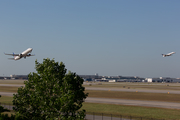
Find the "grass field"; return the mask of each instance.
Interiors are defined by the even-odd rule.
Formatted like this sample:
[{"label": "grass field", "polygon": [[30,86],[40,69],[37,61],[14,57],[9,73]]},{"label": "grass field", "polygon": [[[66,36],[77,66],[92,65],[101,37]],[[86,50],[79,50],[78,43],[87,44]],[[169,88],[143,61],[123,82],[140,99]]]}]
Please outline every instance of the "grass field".
[{"label": "grass field", "polygon": [[[126,116],[126,115],[131,116],[143,117],[150,118],[159,118],[168,120],[177,119],[175,120],[180,120],[180,110],[174,109],[166,109],[147,107],[132,106],[120,105],[108,104],[88,103],[83,103],[83,109],[84,109],[88,112],[92,112],[108,114],[114,114]],[[110,91],[97,91],[87,90],[84,92],[89,93],[89,97],[108,98],[126,99],[141,100],[161,101],[170,102],[176,102],[180,103],[180,95],[174,94],[153,93],[130,92]],[[152,84],[146,83],[103,83],[98,85],[98,83],[93,84],[90,86],[88,85],[89,83],[88,84],[83,86],[90,87],[95,87],[116,88],[122,88],[127,89],[128,87],[131,89],[144,89],[173,90],[180,90],[180,84],[178,83],[166,84],[168,83],[150,83]],[[0,91],[3,92],[17,92],[18,88],[19,87],[12,87],[0,86]],[[20,85],[24,84],[24,81],[18,80],[7,81],[3,80],[5,81],[0,81],[0,84],[16,84]],[[12,104],[13,97],[1,96],[0,101],[2,103]]]},{"label": "grass field", "polygon": [[151,93],[135,92],[128,92],[112,91],[100,91],[86,90],[85,93],[89,93],[88,97],[106,98],[110,98],[123,99],[140,100],[156,101],[172,102],[176,102],[180,103],[180,95],[174,94],[157,93]]},{"label": "grass field", "polygon": [[[180,90],[180,83],[138,83],[122,82],[116,83],[100,82],[102,83],[96,82],[83,82],[86,83],[82,86],[88,87],[95,87],[110,88],[123,88],[128,89],[126,88],[135,89],[149,89],[153,90],[151,89],[160,90]],[[0,84],[10,84],[23,85],[25,80],[0,80]],[[91,83],[91,86],[90,85]]]},{"label": "grass field", "polygon": [[[89,97],[107,98],[126,99],[139,100],[144,100],[157,101],[172,102],[176,102],[180,103],[180,95],[174,94],[157,93],[151,93],[135,92],[128,92],[112,91],[100,91],[96,90],[96,91],[91,90],[87,90],[84,92],[89,93]],[[13,87],[1,86],[0,88],[0,92],[11,92],[16,93],[18,89],[18,87]]]},{"label": "grass field", "polygon": [[0,86],[0,92],[9,92],[16,93],[19,87],[15,87],[7,86]]},{"label": "grass field", "polygon": [[7,104],[12,105],[13,103],[12,104],[13,98],[14,97],[5,96],[1,96],[0,99],[0,103],[3,104]]},{"label": "grass field", "polygon": [[3,112],[3,114],[8,114],[9,118],[10,116],[12,115],[10,114],[15,115],[15,112],[13,111],[9,111],[11,112]]},{"label": "grass field", "polygon": [[153,108],[147,107],[132,106],[118,105],[106,104],[88,103],[84,103],[82,108],[86,110],[86,112],[102,113],[107,114],[119,115],[126,116],[140,117],[149,118],[163,119],[170,120],[180,120],[180,110],[170,109]]},{"label": "grass field", "polygon": [[25,83],[23,82],[28,80],[1,80],[0,80],[0,84],[12,84],[23,85]]},{"label": "grass field", "polygon": [[[83,105],[82,109],[84,109],[87,111],[85,112],[98,113],[104,113],[104,115],[107,114],[119,115],[126,116],[140,117],[149,118],[159,118],[169,120],[167,119],[171,120],[173,119],[180,120],[180,110],[172,109],[167,109],[155,108],[145,107],[133,106],[119,105],[107,104],[89,103],[83,103]],[[0,98],[0,102],[3,103],[7,103],[12,105],[12,102],[13,98],[11,97],[3,96]],[[9,114],[11,114],[10,112]]]}]

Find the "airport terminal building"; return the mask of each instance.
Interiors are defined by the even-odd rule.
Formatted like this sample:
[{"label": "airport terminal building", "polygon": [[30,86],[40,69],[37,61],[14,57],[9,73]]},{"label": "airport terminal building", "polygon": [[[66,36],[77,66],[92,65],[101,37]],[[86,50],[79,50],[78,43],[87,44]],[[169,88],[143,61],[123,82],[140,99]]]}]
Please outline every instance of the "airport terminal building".
[{"label": "airport terminal building", "polygon": [[145,80],[148,82],[154,82],[167,83],[180,83],[180,79],[178,78],[162,77],[158,78],[146,78]]},{"label": "airport terminal building", "polygon": [[83,81],[87,81],[102,82],[151,82],[166,83],[180,83],[180,78],[173,78],[167,77],[151,78],[143,78],[135,76],[103,76],[85,75],[87,76],[82,75],[81,77],[85,80]]},{"label": "airport terminal building", "polygon": [[[85,80],[83,81],[87,81],[90,82],[88,81],[101,82],[151,82],[166,83],[180,83],[180,78],[173,78],[167,77],[151,78],[143,78],[135,76],[100,76],[97,74],[93,75],[78,75],[83,79]],[[28,80],[28,75],[10,75],[10,77],[0,76],[0,79],[10,80],[9,79],[13,80],[17,79],[24,80]]]}]

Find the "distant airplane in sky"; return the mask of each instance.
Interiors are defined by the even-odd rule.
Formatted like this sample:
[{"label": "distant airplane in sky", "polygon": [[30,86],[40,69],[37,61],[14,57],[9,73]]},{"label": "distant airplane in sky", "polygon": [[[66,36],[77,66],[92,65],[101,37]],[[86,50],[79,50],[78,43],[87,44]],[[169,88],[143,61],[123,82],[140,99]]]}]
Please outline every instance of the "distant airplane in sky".
[{"label": "distant airplane in sky", "polygon": [[175,52],[173,52],[166,54],[162,54],[163,57],[170,56],[173,54],[175,54]]},{"label": "distant airplane in sky", "polygon": [[24,51],[20,54],[13,54],[15,53],[11,54],[9,54],[3,53],[6,55],[11,55],[15,57],[13,58],[7,58],[13,60],[18,60],[22,58],[22,57],[27,58],[25,57],[36,56],[34,55],[28,54],[31,53],[33,49],[32,48],[28,48],[28,49]]}]

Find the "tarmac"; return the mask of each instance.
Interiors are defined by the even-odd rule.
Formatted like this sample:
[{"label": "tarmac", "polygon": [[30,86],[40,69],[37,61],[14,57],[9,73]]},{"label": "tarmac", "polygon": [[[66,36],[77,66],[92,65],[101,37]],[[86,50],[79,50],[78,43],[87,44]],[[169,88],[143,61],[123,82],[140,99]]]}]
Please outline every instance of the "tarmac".
[{"label": "tarmac", "polygon": [[[176,109],[180,109],[180,105],[179,103],[171,102],[165,102],[153,101],[137,100],[133,100],[121,99],[117,99],[101,98],[87,97],[85,101],[85,102],[94,103],[102,103],[111,104],[126,105],[141,106],[152,107],[163,108]],[[12,95],[17,93],[4,92],[0,92],[0,95],[5,96],[14,96]]]},{"label": "tarmac", "polygon": [[[99,98],[89,97],[87,98],[86,98],[85,102],[94,103],[104,103],[113,104],[126,105],[141,106],[152,107],[165,108],[176,109],[180,109],[180,105],[179,103],[171,102],[163,102],[155,101],[139,100],[135,100],[119,99],[115,99],[103,98]],[[131,89],[115,88],[105,88],[89,87],[84,88],[87,90],[97,90],[110,91],[108,90],[113,91],[119,91],[130,92],[134,92],[138,91],[139,92],[156,93],[167,93],[169,92],[171,94],[180,94],[180,91],[170,90],[156,90],[140,89]],[[14,96],[12,95],[17,93],[4,92],[0,92],[0,95],[5,96]],[[0,84],[0,86],[5,86],[18,87],[25,86],[23,85],[6,84],[5,84]]]},{"label": "tarmac", "polygon": [[[139,92],[154,93],[163,93],[176,94],[180,94],[180,91],[176,90],[155,90],[141,89],[134,89],[120,88],[105,88],[91,87],[85,87],[86,90],[95,90],[110,91],[116,91],[131,92]],[[9,87],[7,86],[14,87],[23,87],[26,85],[22,85],[10,84],[0,84],[0,86],[5,86]]]},{"label": "tarmac", "polygon": [[116,91],[131,92],[138,92],[153,93],[168,93],[169,91],[169,94],[180,94],[180,91],[174,90],[155,90],[141,89],[129,89],[125,88],[127,89],[123,88],[103,88],[91,87],[87,87],[84,89],[89,90],[94,90],[109,91]]},{"label": "tarmac", "polygon": [[[101,98],[90,97],[86,98],[85,102],[90,103],[100,103],[109,104],[124,105],[139,106],[152,107],[161,108],[176,109],[180,109],[180,105],[179,103],[171,102],[165,102],[155,101],[139,100],[135,100],[121,99],[117,99]],[[139,89],[134,89],[112,88],[105,88],[89,87],[84,88],[87,90],[96,90],[111,91],[115,91],[132,92],[138,92],[155,93],[167,93],[169,92],[171,94],[180,94],[180,91],[172,90],[157,90]],[[86,118],[86,119],[90,120],[89,119],[99,120],[97,119],[110,120],[108,119],[117,120],[121,118],[102,117],[100,114],[100,116],[96,115],[95,116],[91,115],[87,115]],[[0,95],[5,96],[14,96],[12,95],[17,93],[4,92],[0,92]],[[0,84],[0,86],[4,86],[19,87],[24,86],[24,85],[6,84]],[[11,109],[13,108],[8,108],[13,106],[7,106],[7,108]],[[122,118],[122,120],[128,120],[130,119],[126,119]]]},{"label": "tarmac", "polygon": [[124,105],[139,106],[152,107],[163,108],[176,109],[180,109],[180,105],[179,103],[169,102],[152,101],[136,100],[119,99],[115,99],[101,98],[97,98],[89,97],[87,98],[86,98],[85,102],[94,103],[100,103],[113,104]]}]

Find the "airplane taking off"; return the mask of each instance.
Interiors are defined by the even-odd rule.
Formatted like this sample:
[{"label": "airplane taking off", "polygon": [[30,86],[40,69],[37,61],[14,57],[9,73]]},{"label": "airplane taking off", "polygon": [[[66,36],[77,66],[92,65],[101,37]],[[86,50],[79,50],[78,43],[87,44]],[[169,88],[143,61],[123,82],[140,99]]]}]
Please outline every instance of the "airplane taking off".
[{"label": "airplane taking off", "polygon": [[25,57],[36,56],[34,55],[28,54],[31,53],[33,49],[32,48],[28,48],[28,49],[24,51],[20,54],[13,54],[15,53],[11,54],[9,54],[3,53],[6,55],[11,55],[15,57],[13,58],[7,58],[13,60],[18,60],[22,58],[22,57],[27,58]]},{"label": "airplane taking off", "polygon": [[173,52],[166,54],[162,54],[163,57],[170,56],[173,54],[175,54],[175,52]]}]

